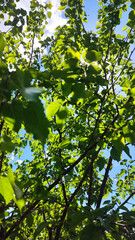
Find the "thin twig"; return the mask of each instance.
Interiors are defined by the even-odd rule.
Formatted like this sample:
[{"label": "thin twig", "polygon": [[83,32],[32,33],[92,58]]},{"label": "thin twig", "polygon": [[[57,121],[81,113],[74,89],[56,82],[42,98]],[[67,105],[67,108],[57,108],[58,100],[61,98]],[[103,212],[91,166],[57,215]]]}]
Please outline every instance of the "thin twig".
[{"label": "thin twig", "polygon": [[119,80],[120,77],[124,71],[131,57],[135,50],[135,49],[134,47],[130,54],[124,66],[118,76],[114,82],[115,85]]}]

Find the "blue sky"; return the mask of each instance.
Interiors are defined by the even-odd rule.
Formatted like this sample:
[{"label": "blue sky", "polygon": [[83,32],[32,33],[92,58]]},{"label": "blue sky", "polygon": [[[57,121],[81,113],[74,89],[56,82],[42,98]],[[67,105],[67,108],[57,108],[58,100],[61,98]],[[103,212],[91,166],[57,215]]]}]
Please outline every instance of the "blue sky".
[{"label": "blue sky", "polygon": [[97,20],[97,15],[99,8],[98,2],[95,0],[84,0],[84,6],[85,6],[84,10],[86,11],[88,22],[89,23],[85,24],[86,28],[89,32],[89,30],[95,31],[96,27],[96,22],[98,19]]}]

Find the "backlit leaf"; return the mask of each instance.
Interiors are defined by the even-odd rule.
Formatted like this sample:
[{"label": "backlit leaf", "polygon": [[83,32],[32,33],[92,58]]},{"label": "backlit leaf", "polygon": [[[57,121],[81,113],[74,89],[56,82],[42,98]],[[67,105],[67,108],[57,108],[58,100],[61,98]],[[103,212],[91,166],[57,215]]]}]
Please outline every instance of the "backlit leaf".
[{"label": "backlit leaf", "polygon": [[0,177],[0,193],[4,198],[7,205],[11,199],[12,201],[14,193],[14,192],[10,182],[8,178],[9,177]]},{"label": "backlit leaf", "polygon": [[45,91],[41,88],[31,87],[27,87],[29,88],[25,88],[24,91],[24,95],[27,99],[31,101],[35,101],[38,100],[39,95]]},{"label": "backlit leaf", "polygon": [[4,48],[6,44],[6,43],[3,37],[2,33],[0,33],[0,57],[2,55]]},{"label": "backlit leaf", "polygon": [[70,145],[71,144],[70,140],[66,140],[62,141],[59,145],[59,148],[62,149],[63,149]]},{"label": "backlit leaf", "polygon": [[48,18],[51,18],[52,13],[50,11],[48,12],[47,13]]},{"label": "backlit leaf", "polygon": [[86,54],[86,60],[91,63],[91,62],[96,61],[100,61],[102,58],[102,54],[101,53],[96,51],[97,50],[88,50]]},{"label": "backlit leaf", "polygon": [[33,134],[34,138],[40,140],[44,144],[47,137],[49,132],[48,131],[49,123],[44,113],[44,109],[42,103],[39,101],[35,101],[37,102],[29,102],[24,110],[24,121],[25,127],[28,132]]},{"label": "backlit leaf", "polygon": [[61,6],[57,9],[60,10],[64,10],[65,8],[65,6]]},{"label": "backlit leaf", "polygon": [[46,112],[48,119],[51,119],[51,117],[55,116],[58,111],[60,107],[60,104],[57,102],[54,102],[50,103],[48,107]]}]

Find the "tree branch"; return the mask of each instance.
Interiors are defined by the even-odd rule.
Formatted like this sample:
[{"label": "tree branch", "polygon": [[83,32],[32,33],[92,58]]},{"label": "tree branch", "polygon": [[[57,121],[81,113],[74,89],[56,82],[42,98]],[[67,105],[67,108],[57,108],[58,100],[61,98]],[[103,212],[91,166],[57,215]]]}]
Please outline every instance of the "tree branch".
[{"label": "tree branch", "polygon": [[5,235],[4,239],[2,240],[4,240],[11,234],[13,230],[18,228],[20,223],[24,220],[29,213],[31,213],[31,212],[40,201],[41,200],[36,200],[22,215],[19,220],[16,221],[7,232]]},{"label": "tree branch", "polygon": [[[62,186],[63,196],[66,204],[67,204],[67,200],[65,186],[65,179],[63,175],[62,180]],[[61,162],[62,170],[63,171],[64,170],[63,166],[62,155],[60,147],[59,150],[59,157]],[[59,145],[62,141],[62,134],[59,128],[58,127],[59,139]]]},{"label": "tree branch", "polygon": [[91,136],[90,141],[93,139],[94,134],[97,127],[97,125],[99,121],[102,110],[103,104],[105,100],[106,92],[105,93],[101,100],[101,104],[100,107],[97,118],[96,119],[95,126]]},{"label": "tree branch", "polygon": [[4,152],[1,153],[0,166],[0,174],[2,170],[2,165],[4,158]]},{"label": "tree branch", "polygon": [[[108,130],[109,127],[113,125],[118,118],[118,115],[116,115],[113,119],[111,123],[106,127],[104,131],[101,135],[98,140],[89,147],[87,147],[83,154],[67,169],[62,173],[62,176],[64,176],[70,172],[83,158],[87,155],[88,151],[92,150],[93,148],[97,146],[97,145],[103,138]],[[18,221],[16,221],[8,231],[6,234],[5,240],[6,239],[16,227],[17,229],[19,225],[25,218],[35,207],[40,201],[41,200],[36,200],[22,215]],[[60,182],[61,178],[59,176],[47,189],[49,192],[52,189]]]},{"label": "tree branch", "polygon": [[105,188],[109,173],[111,165],[112,165],[112,157],[110,156],[107,167],[105,173],[101,186],[99,196],[97,202],[97,208],[100,208],[100,206],[104,192]]},{"label": "tree branch", "polygon": [[57,229],[56,234],[55,240],[58,240],[60,235],[60,232],[64,222],[66,215],[67,212],[70,205],[77,193],[80,189],[89,172],[93,166],[93,164],[97,156],[101,149],[101,146],[98,150],[93,156],[90,163],[85,172],[80,182],[79,183],[78,187],[77,187],[71,196],[66,207],[65,208],[62,216],[61,219],[60,223]]},{"label": "tree branch", "polygon": [[117,211],[129,201],[129,199],[135,195],[135,191],[132,193],[131,193],[129,197],[118,207],[116,211]]},{"label": "tree branch", "polygon": [[[60,235],[61,229],[63,225],[68,209],[72,201],[77,193],[81,187],[84,181],[87,176],[91,166],[91,163],[86,170],[83,177],[80,182],[78,186],[71,196],[66,207],[65,208],[63,212],[63,215],[61,217],[60,223],[57,228],[56,233],[55,240],[58,240]],[[94,159],[93,160],[94,162]]]},{"label": "tree branch", "polygon": [[93,164],[91,161],[90,175],[90,179],[88,193],[88,207],[90,207],[91,203],[92,190],[93,178]]}]

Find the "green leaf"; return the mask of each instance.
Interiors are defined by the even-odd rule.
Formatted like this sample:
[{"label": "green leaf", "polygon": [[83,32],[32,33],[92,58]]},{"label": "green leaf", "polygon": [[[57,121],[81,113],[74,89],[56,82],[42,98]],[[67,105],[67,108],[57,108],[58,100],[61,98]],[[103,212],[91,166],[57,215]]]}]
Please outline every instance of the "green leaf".
[{"label": "green leaf", "polygon": [[67,119],[61,119],[57,116],[59,115],[56,115],[56,123],[59,127],[60,128],[65,124],[66,120]]},{"label": "green leaf", "polygon": [[23,90],[25,86],[24,81],[25,83],[24,76],[24,72],[19,69],[18,69],[14,72],[13,72],[10,74],[9,87],[10,90],[17,90],[15,89]]},{"label": "green leaf", "polygon": [[99,86],[108,86],[108,81],[102,77],[97,75],[95,79]]},{"label": "green leaf", "polygon": [[105,235],[104,237],[103,231],[99,226],[95,226],[93,223],[89,223],[91,224],[86,225],[82,231],[81,232],[79,236],[81,237],[78,239],[83,240],[96,240],[94,239],[99,240],[105,240]]},{"label": "green leaf", "polygon": [[52,13],[50,11],[48,12],[47,13],[48,18],[51,18]]},{"label": "green leaf", "polygon": [[0,177],[0,193],[4,198],[7,205],[10,201],[11,200],[13,199],[14,193],[13,189],[9,180],[8,177]]},{"label": "green leaf", "polygon": [[77,58],[74,57],[70,58],[72,57],[68,57],[65,59],[66,60],[62,62],[63,67],[67,70],[71,70],[74,71],[79,68],[79,62]]},{"label": "green leaf", "polygon": [[48,130],[49,124],[49,123],[44,113],[44,109],[42,103],[39,101],[35,101],[37,102],[29,102],[24,110],[24,122],[27,133],[28,132],[33,134],[34,138],[39,140],[44,144],[49,132]]},{"label": "green leaf", "polygon": [[112,159],[119,161],[120,161],[121,157],[121,151],[119,151],[116,147],[112,147],[111,151],[111,155]]},{"label": "green leaf", "polygon": [[86,54],[86,58],[87,62],[92,63],[90,62],[99,61],[102,59],[102,54],[101,53],[94,50],[87,50]]},{"label": "green leaf", "polygon": [[32,215],[33,214],[29,214],[26,219],[27,224],[29,228],[31,228],[33,224],[34,219]]},{"label": "green leaf", "polygon": [[10,141],[6,141],[8,142],[4,142],[0,143],[0,150],[4,152],[4,151],[11,152],[9,153],[13,152],[14,148],[15,150],[15,144],[14,144]]},{"label": "green leaf", "polygon": [[130,128],[128,126],[124,126],[126,127],[123,127],[123,132],[125,140],[129,143],[134,144],[135,142],[135,138],[134,133],[132,133]]},{"label": "green leaf", "polygon": [[122,28],[122,31],[125,31],[127,28],[127,26],[126,26]]},{"label": "green leaf", "polygon": [[124,150],[125,146],[125,141],[124,137],[120,137],[122,136],[118,137],[112,140],[113,147],[114,145],[118,152],[119,151],[120,153]]},{"label": "green leaf", "polygon": [[80,137],[75,140],[80,142],[78,144],[79,148],[84,148],[84,145],[85,147],[88,143],[88,138],[86,137]]},{"label": "green leaf", "polygon": [[78,98],[83,98],[85,95],[85,84],[83,83],[76,83],[72,86],[73,96],[72,98],[76,100],[78,100]]},{"label": "green leaf", "polygon": [[17,205],[20,211],[21,211],[25,204],[25,202],[23,198],[23,193],[21,189],[17,186],[15,182],[15,178],[14,173],[11,168],[9,168],[8,173],[8,179],[14,191],[14,195],[16,196],[13,196],[13,199],[14,201]]},{"label": "green leaf", "polygon": [[21,8],[22,9],[18,9],[20,10],[20,14],[23,16],[26,16],[27,15],[27,11]]},{"label": "green leaf", "polygon": [[34,240],[36,239],[36,237],[40,235],[40,234],[47,225],[47,222],[44,222],[40,223],[34,233]]},{"label": "green leaf", "polygon": [[106,159],[103,157],[99,157],[96,163],[99,168],[99,171],[101,171],[104,167],[106,163]]},{"label": "green leaf", "polygon": [[98,67],[100,66],[98,66],[93,63],[94,64],[91,63],[88,68],[87,73],[90,77],[91,76],[94,74],[99,74],[101,71],[102,70]]},{"label": "green leaf", "polygon": [[48,191],[42,186],[44,185],[41,186],[40,184],[40,187],[38,183],[35,190],[36,199],[40,200],[44,200],[44,202],[47,201],[48,197]]},{"label": "green leaf", "polygon": [[130,91],[130,94],[133,98],[135,95],[135,88],[132,88]]},{"label": "green leaf", "polygon": [[130,6],[130,8],[134,9],[135,11],[135,2],[132,2]]},{"label": "green leaf", "polygon": [[19,100],[13,100],[11,104],[7,103],[4,104],[2,110],[2,114],[6,117],[5,119],[10,129],[14,129],[17,133],[19,131],[21,127],[21,122],[22,124],[24,116],[23,113],[23,103]]},{"label": "green leaf", "polygon": [[130,155],[130,151],[128,146],[125,145],[124,149],[123,149],[126,154],[131,158],[133,157]]},{"label": "green leaf", "polygon": [[17,200],[23,199],[23,193],[21,189],[15,184],[14,186],[14,190],[15,194]]},{"label": "green leaf", "polygon": [[65,140],[63,141],[59,144],[59,148],[62,149],[66,148],[67,147],[71,144],[71,141],[69,140]]},{"label": "green leaf", "polygon": [[23,94],[28,100],[33,101],[37,101],[40,94],[44,92],[45,91],[41,88],[30,87],[26,88],[25,87]]},{"label": "green leaf", "polygon": [[15,203],[16,203],[21,213],[23,207],[25,206],[25,202],[24,199],[21,198],[21,199],[16,200],[18,199],[14,199]]},{"label": "green leaf", "polygon": [[130,11],[129,15],[129,19],[134,21],[135,19],[135,10],[131,10],[133,11]]},{"label": "green leaf", "polygon": [[88,211],[87,213],[85,212],[78,212],[76,213],[71,215],[70,229],[71,228],[73,228],[80,224],[81,224],[84,219],[88,218]]},{"label": "green leaf", "polygon": [[46,114],[48,118],[49,119],[50,119],[54,116],[55,116],[58,111],[60,107],[60,103],[56,102],[51,102],[53,103],[50,103],[47,109]]},{"label": "green leaf", "polygon": [[5,39],[4,41],[3,35],[4,34],[0,33],[0,57],[1,57],[6,44]]},{"label": "green leaf", "polygon": [[12,129],[14,128],[15,120],[15,119],[9,117],[5,117],[5,121],[8,125],[9,129],[13,130]]},{"label": "green leaf", "polygon": [[11,168],[9,168],[8,173],[8,175],[7,175],[10,183],[13,189],[14,189],[15,185],[15,177],[13,172]]},{"label": "green leaf", "polygon": [[74,50],[75,49],[69,48],[67,50],[67,54],[69,59],[72,58],[70,59],[75,58],[79,60],[80,60],[80,58],[81,56],[79,52]]},{"label": "green leaf", "polygon": [[68,82],[64,82],[66,83],[62,84],[62,89],[63,95],[67,97],[72,91],[71,89],[72,87],[72,83]]},{"label": "green leaf", "polygon": [[64,10],[65,8],[65,6],[61,6],[57,9],[60,10]]},{"label": "green leaf", "polygon": [[65,107],[61,108],[59,111],[58,109],[57,115],[59,119],[66,119],[68,115],[68,109]]}]

